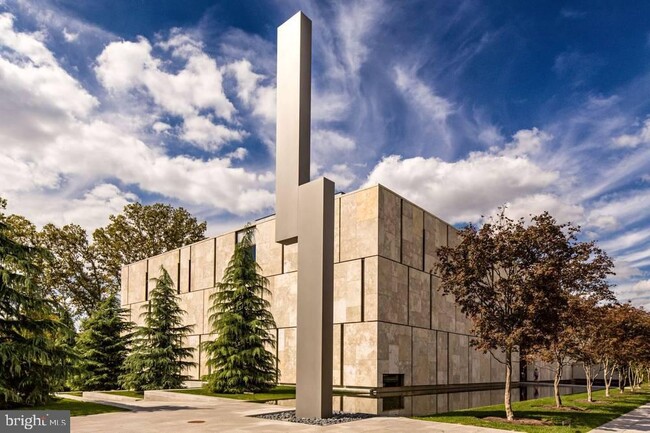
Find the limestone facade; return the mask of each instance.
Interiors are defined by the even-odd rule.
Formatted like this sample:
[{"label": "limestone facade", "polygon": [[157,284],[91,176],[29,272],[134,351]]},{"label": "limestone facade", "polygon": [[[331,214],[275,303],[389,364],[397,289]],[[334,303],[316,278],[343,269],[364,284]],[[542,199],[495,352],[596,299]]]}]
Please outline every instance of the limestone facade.
[{"label": "limestone facade", "polygon": [[[457,233],[455,228],[381,185],[338,195],[335,199],[334,286],[334,343],[333,382],[335,387],[373,389],[381,390],[393,374],[404,388],[429,386],[503,383],[504,367],[489,354],[478,352],[471,347],[471,324],[450,296],[444,296],[437,290],[441,279],[435,274],[436,248],[456,243]],[[198,366],[189,372],[196,380],[208,373],[199,343],[211,339],[209,319],[210,298],[234,250],[237,235],[234,231],[125,266],[122,272],[122,305],[129,308],[132,322],[141,323],[139,313],[147,303],[149,287],[155,283],[149,279],[159,276],[161,265],[168,271],[177,288],[188,324],[195,325],[187,344],[195,348],[194,359]],[[276,352],[279,362],[279,383],[295,384],[297,293],[297,246],[275,243],[275,219],[271,216],[255,222],[256,258],[269,282],[271,310],[276,322]],[[420,412],[419,408],[433,412],[462,407],[462,399],[471,400],[474,395],[469,391],[443,398],[403,397],[402,404],[408,409],[397,409],[396,413]],[[385,412],[380,399],[364,399],[356,401],[364,411],[370,405],[375,412]],[[520,371],[516,362],[512,371]]]}]

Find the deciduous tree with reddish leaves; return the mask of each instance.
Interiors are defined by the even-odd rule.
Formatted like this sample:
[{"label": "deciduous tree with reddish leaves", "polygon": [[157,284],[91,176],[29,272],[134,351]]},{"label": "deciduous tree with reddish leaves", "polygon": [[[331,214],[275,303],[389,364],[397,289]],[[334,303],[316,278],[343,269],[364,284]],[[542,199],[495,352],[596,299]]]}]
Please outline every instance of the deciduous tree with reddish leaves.
[{"label": "deciduous tree with reddish leaves", "polygon": [[558,224],[548,212],[532,217],[529,224],[523,219],[515,220],[508,218],[503,211],[479,228],[470,224],[459,233],[459,244],[454,247],[443,247],[438,250],[439,262],[437,269],[442,279],[441,290],[446,295],[453,295],[462,312],[472,319],[475,348],[485,351],[503,350],[506,373],[504,400],[507,420],[514,420],[510,397],[513,356],[522,346],[540,348],[546,347],[554,339],[562,339],[563,322],[569,305],[570,295],[582,296],[586,299],[606,298],[611,294],[605,277],[611,273],[612,263],[608,256],[592,242],[579,242],[577,238],[580,228],[571,224]]}]

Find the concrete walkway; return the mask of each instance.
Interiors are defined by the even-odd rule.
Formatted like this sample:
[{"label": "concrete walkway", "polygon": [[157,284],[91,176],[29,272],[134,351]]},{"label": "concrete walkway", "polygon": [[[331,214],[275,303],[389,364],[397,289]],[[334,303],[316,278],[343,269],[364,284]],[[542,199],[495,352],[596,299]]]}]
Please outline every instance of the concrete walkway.
[{"label": "concrete walkway", "polygon": [[71,432],[76,433],[105,432],[163,433],[200,432],[241,433],[245,432],[266,433],[305,432],[347,432],[398,433],[402,432],[417,433],[504,433],[502,430],[414,420],[401,417],[378,417],[323,427],[294,423],[251,418],[250,415],[281,411],[290,408],[244,402],[227,399],[212,398],[213,402],[181,402],[144,400],[119,404],[123,407],[129,406],[133,412],[112,413],[75,417],[71,421]]},{"label": "concrete walkway", "polygon": [[590,433],[613,433],[611,432],[625,433],[650,432],[650,403],[648,403],[618,418],[591,431]]}]

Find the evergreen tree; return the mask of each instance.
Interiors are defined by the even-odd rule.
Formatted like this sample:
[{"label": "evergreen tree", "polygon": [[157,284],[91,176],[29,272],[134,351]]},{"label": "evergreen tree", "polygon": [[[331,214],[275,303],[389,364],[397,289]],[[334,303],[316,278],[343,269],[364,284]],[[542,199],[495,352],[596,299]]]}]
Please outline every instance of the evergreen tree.
[{"label": "evergreen tree", "polygon": [[83,390],[104,390],[117,389],[119,385],[119,377],[123,372],[124,362],[128,353],[129,333],[133,324],[125,321],[123,317],[127,310],[120,307],[119,302],[116,295],[112,294],[107,299],[100,303],[98,309],[87,319],[82,323],[82,330],[76,342],[76,349],[81,359],[79,366],[79,373],[75,380],[75,388]]},{"label": "evergreen tree", "polygon": [[277,377],[276,356],[266,349],[275,347],[275,342],[269,330],[275,327],[274,319],[269,311],[270,303],[262,297],[269,294],[268,280],[260,274],[261,268],[256,262],[253,253],[253,228],[247,228],[244,238],[236,246],[232,257],[224,273],[222,282],[217,284],[217,291],[209,298],[212,302],[209,319],[212,329],[212,334],[216,334],[216,340],[203,343],[203,347],[208,355],[207,363],[212,372],[208,376],[208,387],[212,392],[239,393],[246,391],[259,392],[267,390],[274,386]]},{"label": "evergreen tree", "polygon": [[183,338],[192,331],[194,325],[183,325],[183,317],[185,313],[178,305],[178,297],[175,292],[171,278],[166,270],[161,265],[161,273],[159,278],[155,279],[155,287],[149,294],[150,301],[142,307],[145,311],[140,315],[144,318],[144,326],[137,327],[133,337],[132,350],[125,362],[125,371],[120,380],[124,389],[143,390],[180,388],[185,380],[190,378],[182,372],[196,364],[185,359],[192,357],[193,348],[183,347]]},{"label": "evergreen tree", "polygon": [[[35,264],[47,252],[23,244],[13,239],[11,226],[7,222],[6,218],[0,211],[0,409],[20,405],[33,405],[42,403],[48,400],[49,396],[62,382],[68,365],[69,353],[64,345],[60,344],[61,336],[71,332],[60,321],[54,304],[43,298],[41,289],[35,284],[40,270]],[[0,198],[0,210],[5,207],[6,201]]]}]

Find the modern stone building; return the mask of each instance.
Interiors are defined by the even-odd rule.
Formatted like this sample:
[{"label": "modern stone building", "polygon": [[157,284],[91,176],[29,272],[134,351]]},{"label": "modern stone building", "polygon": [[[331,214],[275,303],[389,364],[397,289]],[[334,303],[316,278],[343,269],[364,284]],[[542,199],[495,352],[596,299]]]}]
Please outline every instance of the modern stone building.
[{"label": "modern stone building", "polygon": [[[504,366],[490,355],[479,352],[470,347],[470,323],[450,296],[442,296],[437,289],[441,281],[435,274],[436,248],[457,242],[457,232],[452,226],[386,188],[380,185],[335,196],[334,280],[334,339],[333,382],[335,387],[365,394],[335,398],[335,408],[375,413],[424,414],[502,402],[503,394],[498,385],[504,381]],[[182,308],[187,312],[186,323],[194,325],[194,332],[186,344],[196,348],[194,359],[198,366],[188,373],[196,379],[207,373],[204,354],[198,349],[201,342],[211,338],[208,320],[209,299],[233,252],[238,232],[234,231],[125,266],[122,272],[122,304],[131,310],[131,320],[139,324],[140,307],[147,302],[148,280],[157,276],[161,265],[169,272],[180,295]],[[270,282],[272,312],[276,322],[277,354],[280,372],[279,383],[295,384],[296,337],[297,245],[284,246],[275,242],[275,219],[271,216],[256,221],[256,258]],[[513,372],[520,371],[516,362]]]}]

